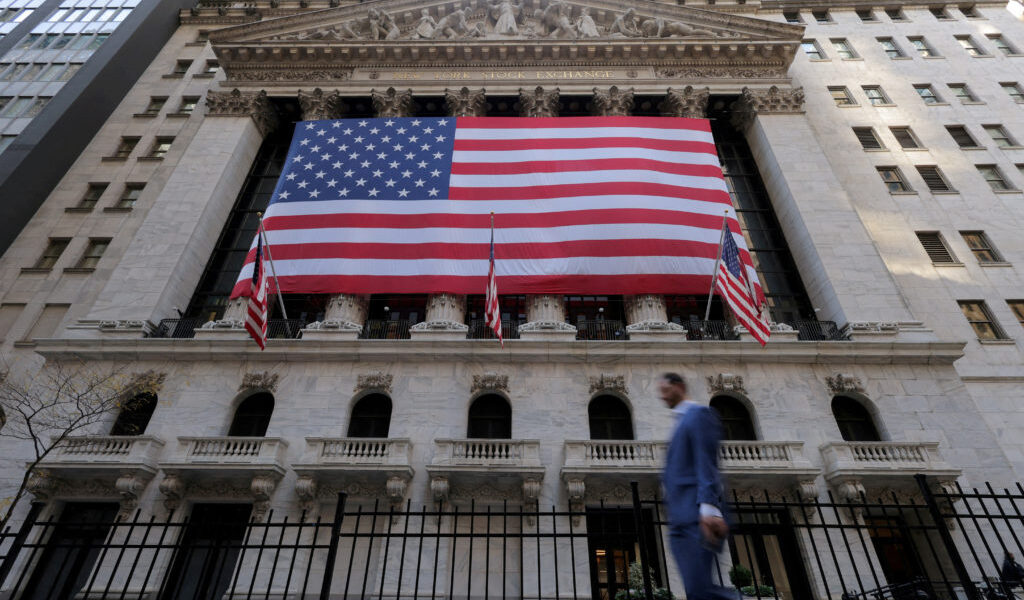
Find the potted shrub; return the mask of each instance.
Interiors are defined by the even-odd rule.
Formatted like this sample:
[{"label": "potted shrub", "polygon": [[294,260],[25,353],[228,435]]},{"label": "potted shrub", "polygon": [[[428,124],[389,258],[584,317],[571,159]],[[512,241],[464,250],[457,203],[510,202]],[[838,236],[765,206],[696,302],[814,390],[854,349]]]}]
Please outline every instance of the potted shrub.
[{"label": "potted shrub", "polygon": [[[644,598],[644,594],[643,573],[641,564],[636,561],[630,564],[628,578],[628,590],[619,590],[615,596],[615,600],[640,599]],[[655,600],[673,600],[671,593],[665,588],[656,586],[653,590],[653,596]],[[654,580],[654,576],[653,569],[647,569],[653,586]]]},{"label": "potted shrub", "polygon": [[753,581],[753,574],[748,568],[740,564],[736,564],[729,570],[729,578],[734,587],[741,589],[752,585]]}]

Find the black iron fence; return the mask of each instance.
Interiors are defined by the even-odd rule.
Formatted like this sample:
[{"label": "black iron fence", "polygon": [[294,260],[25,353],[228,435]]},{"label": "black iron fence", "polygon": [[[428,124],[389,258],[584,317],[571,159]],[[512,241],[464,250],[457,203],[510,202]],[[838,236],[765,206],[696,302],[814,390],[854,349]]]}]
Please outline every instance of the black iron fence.
[{"label": "black iron fence", "polygon": [[795,321],[787,324],[794,328],[798,333],[798,339],[802,341],[842,341],[847,339],[834,321]]},{"label": "black iron fence", "polygon": [[579,320],[573,324],[577,327],[576,340],[613,341],[628,340],[628,334],[623,322],[615,320]]},{"label": "black iron fence", "polygon": [[[207,320],[200,318],[180,318],[176,319],[162,319],[149,337],[156,338],[170,338],[185,339],[194,338],[196,330],[201,328]],[[298,319],[270,319],[267,325],[267,337],[273,339],[294,339],[300,337],[300,332],[307,325],[306,321]]]},{"label": "black iron fence", "polygon": [[[67,503],[58,516],[41,518],[41,505],[36,505],[19,529],[0,533],[0,596],[23,600],[156,598],[162,600],[222,598],[441,598],[448,599],[531,598],[665,599],[682,595],[668,542],[671,534],[658,500],[640,500],[636,485],[621,505],[597,501],[567,510],[501,501],[462,501],[416,508],[347,499],[343,493],[319,515],[248,520],[249,505],[195,504],[186,516],[116,518],[117,504]],[[734,493],[729,506],[731,537],[716,566],[716,579],[752,597],[779,600],[1011,600],[1020,582],[1001,573],[1005,553],[1024,554],[1024,489],[938,489],[921,475],[916,482],[880,497],[806,499],[778,492]]]},{"label": "black iron fence", "polygon": [[361,333],[359,338],[366,339],[410,339],[410,329],[411,323],[407,320],[367,320]]},{"label": "black iron fence", "polygon": [[687,340],[736,340],[740,338],[734,331],[733,327],[726,321],[722,320],[691,320],[682,322],[682,326],[686,329]]},{"label": "black iron fence", "polygon": [[[494,332],[483,319],[472,319],[468,325],[469,329],[467,333],[467,339],[498,339]],[[509,320],[503,320],[501,324],[502,326],[502,340],[519,339],[519,333],[518,329],[522,322]]]}]

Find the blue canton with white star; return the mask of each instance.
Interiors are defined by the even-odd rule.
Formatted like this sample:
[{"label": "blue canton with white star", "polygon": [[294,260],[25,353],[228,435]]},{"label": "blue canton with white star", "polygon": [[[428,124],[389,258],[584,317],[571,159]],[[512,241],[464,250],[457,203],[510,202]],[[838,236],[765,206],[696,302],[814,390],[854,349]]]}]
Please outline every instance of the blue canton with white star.
[{"label": "blue canton with white star", "polygon": [[727,228],[722,251],[722,260],[731,274],[739,279],[743,279],[738,249],[732,236],[731,230]]},{"label": "blue canton with white star", "polygon": [[340,200],[426,200],[447,198],[451,167],[456,120],[451,117],[405,117],[305,121],[297,124],[287,160],[270,203]]}]

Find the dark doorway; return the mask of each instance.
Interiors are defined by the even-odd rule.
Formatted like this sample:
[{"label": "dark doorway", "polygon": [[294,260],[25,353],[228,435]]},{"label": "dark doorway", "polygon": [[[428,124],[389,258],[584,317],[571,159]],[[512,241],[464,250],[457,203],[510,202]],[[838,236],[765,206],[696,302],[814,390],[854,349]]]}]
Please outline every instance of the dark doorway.
[{"label": "dark doorway", "polygon": [[383,394],[371,394],[360,399],[353,407],[347,434],[348,437],[363,438],[384,438],[388,437],[392,406],[391,400]]},{"label": "dark doorway", "polygon": [[133,397],[124,404],[112,429],[110,435],[115,436],[135,436],[144,434],[150,420],[157,406],[157,396],[152,393],[142,393]]},{"label": "dark doorway", "polygon": [[841,434],[845,441],[871,442],[882,441],[879,432],[867,408],[857,400],[846,396],[835,396],[832,401],[832,410]]},{"label": "dark doorway", "polygon": [[256,437],[265,436],[274,408],[274,399],[272,393],[262,392],[250,396],[240,403],[236,410],[227,436]]},{"label": "dark doorway", "polygon": [[20,600],[69,600],[76,597],[83,587],[87,584],[93,568],[103,548],[103,544],[117,515],[118,507],[117,503],[83,503],[73,502],[65,505]]},{"label": "dark doorway", "polygon": [[723,439],[738,441],[751,441],[757,439],[750,413],[741,401],[729,396],[716,396],[710,400],[710,407],[717,412],[721,423]]},{"label": "dark doorway", "polygon": [[511,408],[506,400],[500,396],[491,394],[482,396],[472,402],[469,411],[467,438],[472,439],[511,439]]},{"label": "dark doorway", "polygon": [[[632,563],[641,561],[640,544],[633,510],[596,507],[588,507],[586,511],[586,521],[588,536],[588,549],[591,577],[592,595],[595,600],[614,600],[616,593],[629,587],[629,568]],[[665,587],[663,572],[663,558],[658,551],[660,545],[652,519],[652,513],[648,508],[641,512],[642,527],[652,574],[653,587]]]},{"label": "dark doorway", "polygon": [[630,411],[623,401],[614,396],[604,395],[593,399],[588,408],[590,435],[590,440],[634,440]]},{"label": "dark doorway", "polygon": [[865,516],[864,521],[886,580],[890,584],[905,583],[923,576],[920,560],[904,519],[899,516]]},{"label": "dark doorway", "polygon": [[[730,533],[729,548],[733,564],[740,564],[751,570],[756,585],[768,585],[776,592],[767,596],[796,600],[809,600],[813,598],[803,560],[795,534],[795,529],[789,514],[784,510],[737,510]],[[728,575],[722,572],[724,585],[729,585]]]},{"label": "dark doorway", "polygon": [[195,504],[180,546],[176,550],[161,600],[185,600],[222,598],[229,588],[251,511],[251,504]]}]

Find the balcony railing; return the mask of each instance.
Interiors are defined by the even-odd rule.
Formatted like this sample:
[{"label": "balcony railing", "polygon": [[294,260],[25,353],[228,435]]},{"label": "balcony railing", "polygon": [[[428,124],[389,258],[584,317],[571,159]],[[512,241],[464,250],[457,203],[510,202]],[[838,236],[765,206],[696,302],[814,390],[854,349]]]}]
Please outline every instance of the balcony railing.
[{"label": "balcony railing", "polygon": [[267,339],[295,339],[299,337],[301,331],[307,325],[306,321],[298,319],[272,319],[268,321],[267,332]]},{"label": "balcony railing", "polygon": [[720,446],[719,456],[722,469],[726,471],[769,470],[809,470],[813,468],[803,453],[803,442],[797,441],[723,441]]},{"label": "balcony railing", "polygon": [[245,466],[278,465],[282,464],[287,446],[287,442],[278,438],[252,437],[178,437],[179,445],[177,461],[189,465],[226,465]]},{"label": "balcony railing", "polygon": [[865,472],[878,473],[892,472],[898,474],[912,474],[918,472],[957,472],[943,460],[938,450],[938,442],[884,442],[833,442],[822,445],[821,450],[827,474],[835,475],[845,473]]},{"label": "balcony railing", "polygon": [[362,331],[359,338],[366,339],[410,339],[410,322],[407,320],[367,320]]},{"label": "balcony railing", "polygon": [[437,439],[435,443],[435,454],[432,465],[458,465],[475,466],[508,465],[541,467],[539,453],[540,443],[535,440],[458,439]]},{"label": "balcony railing", "polygon": [[[469,321],[469,330],[467,334],[467,339],[497,339],[492,329],[487,325],[485,320],[477,319]],[[520,338],[518,328],[523,322],[517,320],[513,321],[502,321],[502,336],[504,340]]]},{"label": "balcony railing", "polygon": [[164,444],[161,440],[152,436],[82,436],[67,438],[60,443],[44,462],[48,465],[56,463],[130,463],[134,462],[147,463],[155,461]]},{"label": "balcony railing", "polygon": [[411,444],[408,439],[356,438],[307,438],[307,448],[314,464],[323,466],[338,465],[410,465]]},{"label": "balcony railing", "polygon": [[612,320],[581,320],[574,323],[577,328],[576,340],[601,340],[618,341],[628,339],[628,335],[623,322]]},{"label": "balcony railing", "polygon": [[193,338],[195,334],[195,330],[201,327],[207,320],[200,318],[179,318],[177,319],[165,319],[161,320],[153,332],[150,333],[150,337],[159,338],[171,338],[180,339]]},{"label": "balcony railing", "polygon": [[734,331],[732,326],[726,321],[722,320],[692,320],[682,322],[681,325],[686,329],[687,339],[695,341],[708,340],[736,340],[740,338]]},{"label": "balcony railing", "polygon": [[599,469],[605,468],[618,469],[640,468],[645,469],[661,469],[667,444],[665,442],[622,440],[567,440],[565,444],[565,459],[564,466],[568,468]]},{"label": "balcony railing", "polygon": [[848,339],[841,332],[836,323],[832,321],[795,321],[787,324],[797,330],[798,334],[798,339],[802,341],[842,341]]}]

